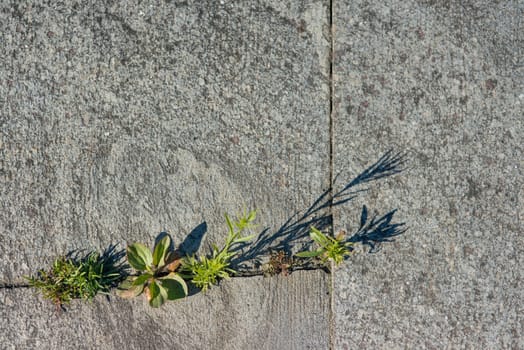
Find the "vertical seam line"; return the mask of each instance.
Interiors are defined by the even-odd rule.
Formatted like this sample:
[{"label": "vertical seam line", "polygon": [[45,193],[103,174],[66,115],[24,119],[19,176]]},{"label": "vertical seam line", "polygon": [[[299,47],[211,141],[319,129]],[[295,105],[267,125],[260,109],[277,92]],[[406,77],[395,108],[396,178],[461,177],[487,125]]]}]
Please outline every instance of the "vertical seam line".
[{"label": "vertical seam line", "polygon": [[[334,39],[333,16],[334,15],[333,6],[334,0],[329,0],[329,39],[330,43],[329,54],[329,159],[329,189],[330,193],[329,214],[331,218],[331,232],[334,236],[334,219],[333,215],[334,191],[334,82],[333,78],[334,62]],[[335,331],[334,286],[335,288],[333,269],[329,276],[329,321],[329,349],[334,350],[335,348]]]}]

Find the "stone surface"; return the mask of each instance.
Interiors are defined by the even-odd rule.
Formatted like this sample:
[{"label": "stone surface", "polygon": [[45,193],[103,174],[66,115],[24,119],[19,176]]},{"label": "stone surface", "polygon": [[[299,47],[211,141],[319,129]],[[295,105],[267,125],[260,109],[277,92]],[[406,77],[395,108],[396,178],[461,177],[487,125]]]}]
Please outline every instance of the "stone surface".
[{"label": "stone surface", "polygon": [[[160,231],[167,231],[186,247],[205,249],[225,236],[223,212],[238,212],[243,206],[259,208],[260,231],[272,234],[294,213],[306,209],[329,185],[330,166],[339,175],[336,190],[391,148],[408,153],[407,171],[369,187],[347,206],[334,208],[336,230],[355,232],[363,204],[382,215],[396,208],[395,220],[406,222],[409,230],[393,243],[384,243],[377,255],[360,252],[334,274],[334,298],[327,297],[331,281],[322,271],[294,273],[291,277],[232,279],[209,291],[154,311],[141,300],[97,299],[90,305],[75,301],[65,313],[57,314],[54,307],[26,288],[0,288],[0,344],[6,348],[92,348],[357,349],[451,348],[524,349],[522,307],[523,226],[524,54],[523,1],[390,0],[384,1],[155,1],[94,1],[51,4],[34,1],[5,1],[0,4],[0,250],[0,285],[23,282],[21,277],[47,265],[54,257],[74,249],[98,249],[134,241],[151,242]],[[333,133],[330,138],[329,40],[333,34]],[[329,28],[329,3],[333,4],[333,28]],[[335,146],[330,165],[330,142]]]},{"label": "stone surface", "polygon": [[524,60],[524,4],[520,1],[356,1],[334,1],[335,62],[334,138],[335,142],[334,169],[344,178],[356,175],[390,148],[408,153],[407,169],[404,173],[369,186],[370,190],[353,202],[352,209],[336,210],[335,229],[357,230],[362,204],[383,214],[397,207],[396,219],[407,223],[409,230],[393,243],[385,243],[378,254],[358,254],[346,266],[335,273],[335,349],[524,349],[523,289],[524,203],[524,153]]},{"label": "stone surface", "polygon": [[329,312],[329,296],[326,289],[321,290],[315,289],[314,299],[311,293],[312,286],[325,285],[329,277],[325,272],[294,272],[291,276],[265,279],[261,277],[247,278],[237,278],[221,283],[220,287],[210,289],[206,295],[200,294],[173,303],[169,303],[158,309],[150,308],[143,298],[127,301],[117,298],[109,300],[99,296],[91,303],[74,301],[66,312],[58,312],[51,303],[44,301],[27,289],[0,289],[0,312],[2,349],[162,349],[327,349],[329,338],[328,318]]},{"label": "stone surface", "polygon": [[[21,283],[24,276],[46,267],[55,257],[75,249],[102,249],[110,245],[140,241],[151,245],[158,232],[167,231],[180,243],[193,231],[206,234],[193,239],[192,245],[206,252],[210,244],[223,242],[226,231],[223,215],[256,206],[261,230],[272,233],[294,213],[307,208],[329,185],[329,54],[328,1],[302,1],[289,4],[278,1],[150,1],[98,1],[81,2],[3,1],[0,5],[0,251],[0,284]],[[325,275],[301,274],[289,281],[237,280],[214,290],[210,298],[195,297],[167,309],[151,310],[138,301],[133,304],[117,300],[73,306],[71,312],[57,318],[39,298],[29,297],[27,289],[1,289],[3,302],[1,309],[0,344],[9,348],[125,348],[128,340],[136,341],[136,348],[171,348],[171,343],[180,343],[179,348],[259,348],[324,348],[327,343],[327,299],[318,295],[328,289]]]},{"label": "stone surface", "polygon": [[202,244],[222,241],[225,231],[223,212],[234,213],[257,206],[262,227],[276,228],[297,210],[305,209],[329,184],[328,67],[328,40],[318,31],[327,25],[327,3],[308,1],[289,8],[277,2],[246,3],[207,1],[159,1],[145,6],[140,2],[95,2],[41,5],[31,2],[3,3],[0,8],[1,18],[0,119],[0,168],[2,208],[0,215],[0,249],[8,253],[1,256],[0,281],[17,283],[21,276],[34,271],[55,256],[73,249],[102,248],[110,244],[138,241],[151,242],[160,231],[169,231],[179,242],[194,228],[206,221],[208,229]]}]

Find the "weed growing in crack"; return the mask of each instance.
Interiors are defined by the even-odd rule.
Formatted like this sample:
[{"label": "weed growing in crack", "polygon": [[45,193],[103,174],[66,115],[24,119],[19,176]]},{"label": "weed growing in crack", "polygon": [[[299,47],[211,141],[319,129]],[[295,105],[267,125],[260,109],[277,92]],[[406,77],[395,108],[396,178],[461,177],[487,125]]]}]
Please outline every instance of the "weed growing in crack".
[{"label": "weed growing in crack", "polygon": [[232,221],[226,213],[225,217],[228,228],[228,234],[224,246],[220,249],[215,245],[213,245],[211,257],[203,256],[198,257],[192,256],[187,256],[182,261],[182,270],[185,275],[193,284],[204,292],[208,290],[212,285],[217,284],[220,279],[227,279],[237,272],[229,266],[232,259],[238,254],[234,249],[240,244],[248,242],[254,238],[254,235],[242,236],[243,232],[254,227],[252,224],[256,217],[256,211],[252,211],[248,213],[244,212],[236,221]]},{"label": "weed growing in crack", "polygon": [[331,263],[338,265],[344,261],[353,251],[352,242],[344,242],[346,235],[345,231],[341,231],[333,238],[328,235],[323,233],[314,227],[311,227],[310,232],[310,237],[319,247],[313,251],[305,251],[294,254],[298,257],[303,258],[318,258],[322,264],[330,269]]},{"label": "weed growing in crack", "polygon": [[[404,223],[394,223],[395,209],[382,216],[368,214],[367,206],[363,206],[358,230],[349,238],[343,230],[333,237],[325,233],[332,225],[332,216],[324,213],[326,209],[347,203],[364,190],[352,190],[356,186],[399,173],[405,156],[389,151],[377,161],[339,191],[331,195],[330,189],[323,192],[305,212],[290,217],[275,233],[267,228],[259,234],[257,240],[247,248],[254,235],[244,236],[244,232],[252,228],[257,211],[243,212],[235,221],[225,214],[228,231],[225,242],[221,248],[214,244],[209,255],[182,255],[184,251],[194,251],[185,247],[192,232],[175,252],[171,238],[165,232],[158,235],[153,251],[139,242],[128,246],[126,252],[128,264],[136,271],[130,276],[118,262],[125,253],[114,253],[114,246],[109,248],[102,256],[94,251],[81,259],[66,255],[55,260],[50,271],[40,270],[36,277],[26,277],[30,286],[38,289],[58,306],[62,306],[77,298],[90,300],[98,293],[108,293],[112,287],[118,286],[117,294],[127,299],[144,294],[151,307],[158,307],[167,301],[188,297],[188,283],[205,292],[221,280],[232,276],[287,275],[293,270],[304,270],[323,269],[327,272],[340,264],[354,252],[353,245],[359,243],[370,247],[370,253],[377,251],[382,243],[394,241],[395,237],[405,233]],[[302,251],[292,256],[293,246],[309,234],[311,240],[302,244]],[[269,256],[269,261],[261,266],[259,257]],[[246,263],[255,261],[255,270]]]},{"label": "weed growing in crack", "polygon": [[157,240],[152,252],[144,245],[140,243],[135,243],[127,247],[127,259],[130,265],[137,271],[137,275],[128,276],[126,280],[120,285],[117,293],[120,297],[127,298],[132,298],[144,293],[149,303],[152,307],[158,307],[168,300],[174,300],[186,297],[188,293],[187,285],[183,278],[176,272],[180,265],[181,261],[176,252],[171,250],[171,238],[166,234]]},{"label": "weed growing in crack", "polygon": [[51,300],[57,307],[61,307],[65,304],[69,304],[72,299],[80,299],[91,300],[99,293],[108,294],[111,288],[116,286],[122,278],[122,266],[118,264],[117,259],[114,259],[114,247],[111,247],[102,255],[94,251],[79,259],[70,255],[57,258],[54,262],[50,270],[39,270],[37,276],[24,276],[28,281],[30,286],[36,288],[43,294],[44,298]]}]

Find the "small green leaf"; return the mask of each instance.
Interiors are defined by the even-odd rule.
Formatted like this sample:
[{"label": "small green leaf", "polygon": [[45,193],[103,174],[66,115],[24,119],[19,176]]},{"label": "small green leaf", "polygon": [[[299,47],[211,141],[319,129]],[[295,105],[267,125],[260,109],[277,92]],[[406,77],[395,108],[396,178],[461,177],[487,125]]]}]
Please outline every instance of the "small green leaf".
[{"label": "small green leaf", "polygon": [[248,215],[247,219],[249,223],[250,222],[251,222],[255,220],[256,218],[256,210],[252,210]]},{"label": "small green leaf", "polygon": [[169,275],[161,279],[162,286],[167,290],[167,296],[168,300],[173,300],[182,298],[186,297],[188,293],[187,285],[182,277],[175,273],[170,273]]},{"label": "small green leaf", "polygon": [[155,281],[149,285],[150,298],[151,298],[149,302],[152,307],[158,307],[162,305],[167,299],[167,292],[165,288]]},{"label": "small green leaf", "polygon": [[153,264],[156,266],[163,266],[165,263],[165,257],[171,243],[171,241],[170,237],[166,234],[164,237],[155,244],[153,255]]},{"label": "small green leaf", "polygon": [[234,232],[234,228],[232,223],[229,217],[226,212],[225,216],[226,222],[230,232],[232,235]]},{"label": "small green leaf", "polygon": [[187,286],[184,280],[179,274],[172,272],[166,276],[161,278],[162,281],[167,280],[172,280],[176,281],[182,285],[183,287],[185,295],[186,294],[188,293]]},{"label": "small green leaf", "polygon": [[253,235],[249,235],[249,236],[242,237],[235,239],[234,243],[240,243],[247,242],[251,240],[255,237],[254,233]]},{"label": "small green leaf", "polygon": [[310,237],[316,242],[321,245],[324,246],[328,243],[328,240],[324,234],[320,231],[314,227],[311,227],[310,233]]},{"label": "small green leaf", "polygon": [[235,223],[234,221],[234,225],[238,228],[239,231],[255,227],[250,223],[256,219],[256,210],[250,211],[248,214],[246,210],[244,210],[243,214],[239,216],[239,217]]},{"label": "small green leaf", "polygon": [[136,277],[136,278],[133,283],[134,286],[139,285],[144,285],[149,279],[153,277],[153,275],[151,274],[146,273]]},{"label": "small green leaf", "polygon": [[147,270],[152,263],[152,256],[150,250],[144,245],[140,243],[135,243],[128,246],[127,249],[127,258],[130,265],[137,270],[142,271]]},{"label": "small green leaf", "polygon": [[133,286],[133,282],[135,281],[137,277],[135,276],[129,276],[123,281],[122,281],[118,287],[120,289],[128,289]]},{"label": "small green leaf", "polygon": [[295,256],[304,258],[315,257],[320,255],[324,252],[322,250],[318,250],[316,251],[307,251],[296,253]]}]

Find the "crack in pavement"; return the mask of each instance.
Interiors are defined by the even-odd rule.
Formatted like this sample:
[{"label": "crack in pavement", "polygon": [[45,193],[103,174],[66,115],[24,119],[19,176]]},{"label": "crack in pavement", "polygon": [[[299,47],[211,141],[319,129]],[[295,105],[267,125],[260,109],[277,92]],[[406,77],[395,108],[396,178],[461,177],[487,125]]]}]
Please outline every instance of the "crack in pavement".
[{"label": "crack in pavement", "polygon": [[[331,227],[332,235],[334,235],[333,209],[334,166],[334,92],[333,72],[334,68],[334,47],[333,8],[334,0],[329,0],[328,20],[329,24],[329,39],[330,43],[329,54],[329,131],[329,183],[330,196],[329,215],[331,218]],[[335,349],[335,321],[334,277],[331,273],[328,279],[329,287],[329,294],[330,300],[328,320],[329,324],[329,349],[331,350]]]}]

